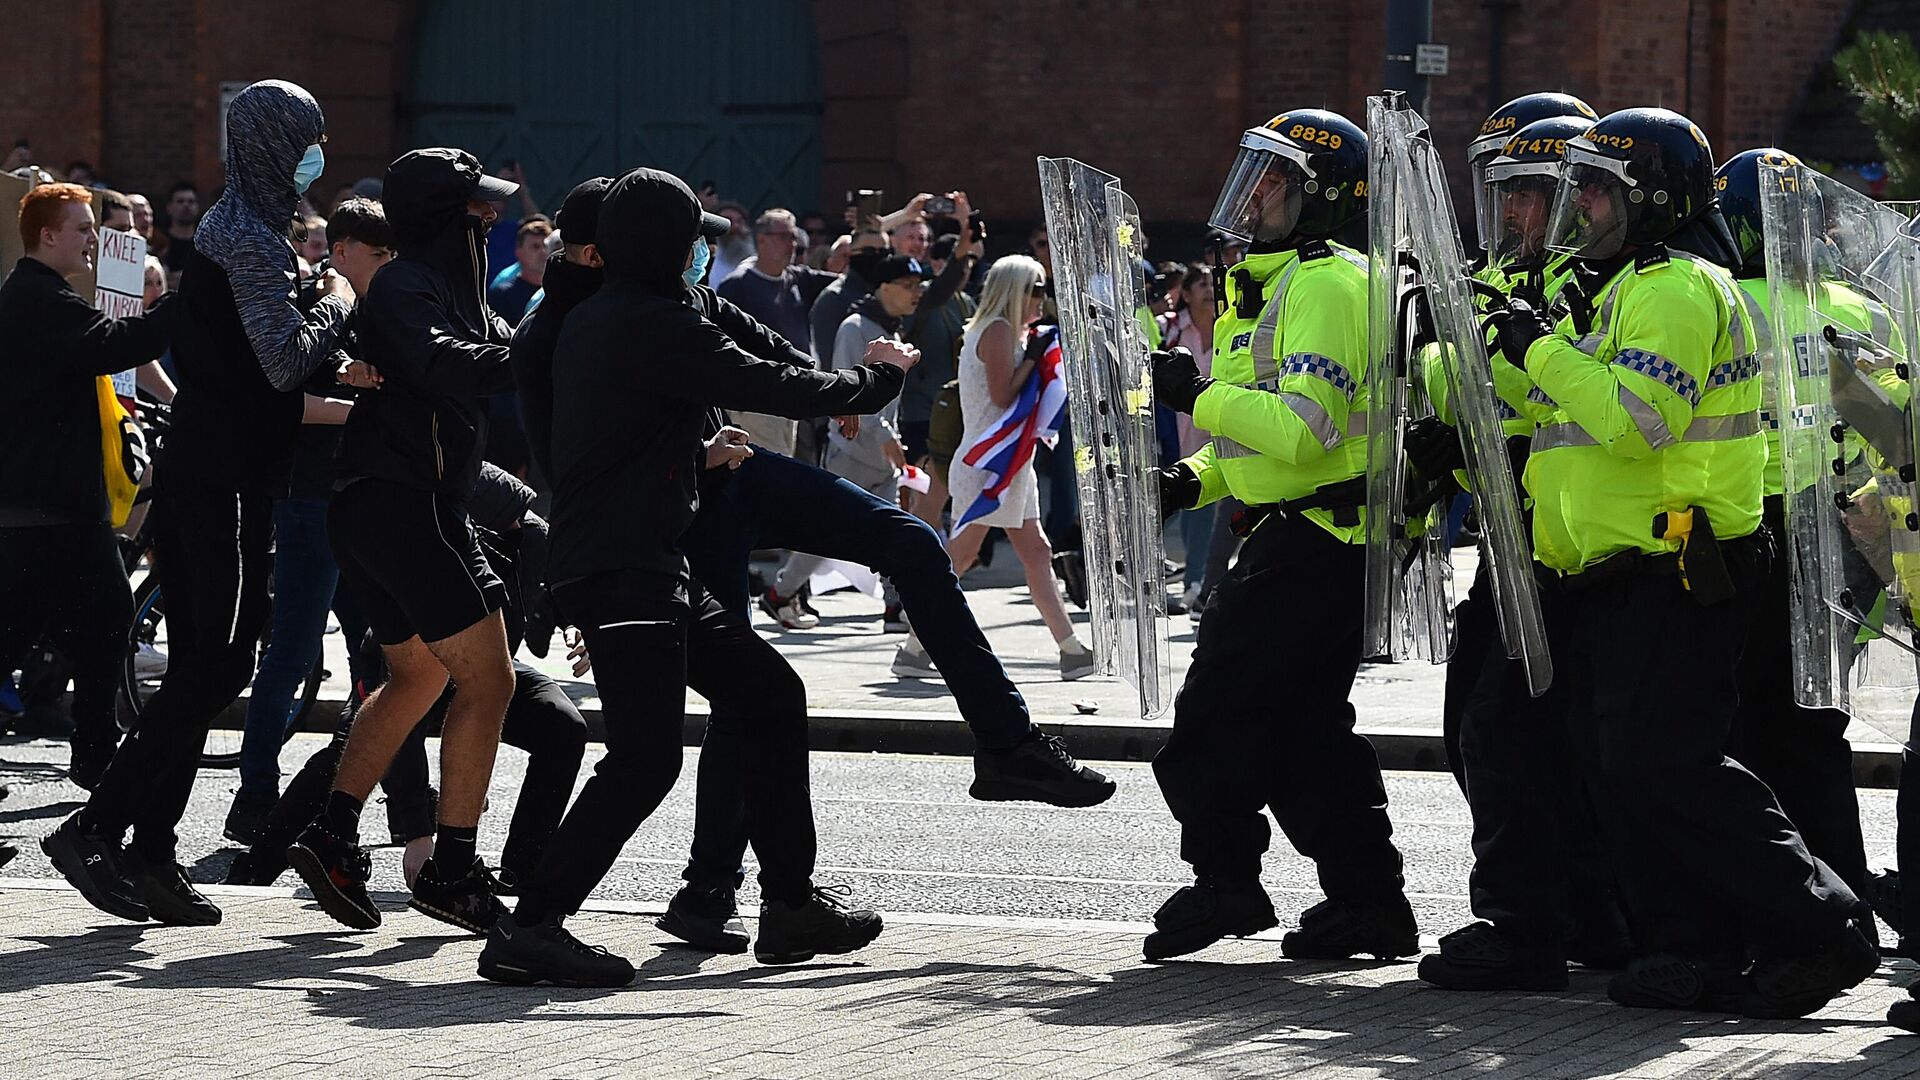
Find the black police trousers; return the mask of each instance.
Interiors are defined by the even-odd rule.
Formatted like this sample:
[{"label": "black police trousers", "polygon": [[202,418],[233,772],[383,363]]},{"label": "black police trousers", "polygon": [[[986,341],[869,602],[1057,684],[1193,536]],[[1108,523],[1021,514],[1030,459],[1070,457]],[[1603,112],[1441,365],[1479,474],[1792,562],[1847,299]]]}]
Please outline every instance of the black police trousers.
[{"label": "black police trousers", "polygon": [[1382,775],[1372,745],[1354,730],[1355,712],[1348,699],[1361,658],[1364,546],[1343,543],[1304,517],[1274,514],[1255,529],[1202,615],[1190,668],[1177,698],[1172,733],[1153,763],[1165,799],[1182,828],[1181,854],[1200,878],[1231,882],[1256,882],[1271,833],[1261,808],[1268,807],[1293,846],[1316,863],[1321,886],[1328,898],[1359,903],[1387,902],[1402,895],[1402,859],[1392,843]]},{"label": "black police trousers", "polygon": [[[1459,703],[1461,780],[1471,813],[1474,864],[1469,877],[1471,909],[1476,918],[1492,923],[1513,939],[1527,944],[1558,945],[1582,932],[1606,933],[1619,923],[1610,870],[1584,783],[1575,765],[1567,733],[1564,682],[1559,677],[1543,697],[1531,697],[1524,665],[1507,657],[1500,636],[1491,588],[1483,562],[1468,597],[1492,625],[1476,671],[1458,649],[1451,662],[1469,686]],[[1564,650],[1564,637],[1549,640],[1550,654],[1557,665]],[[1463,617],[1457,634],[1462,649],[1468,637]],[[1543,609],[1550,612],[1555,596],[1543,595]],[[1565,630],[1548,615],[1548,630]]]},{"label": "black police trousers", "polygon": [[1741,947],[1765,955],[1804,953],[1829,942],[1859,907],[1854,892],[1827,866],[1812,856],[1766,784],[1724,752],[1737,705],[1739,660],[1769,561],[1764,542],[1752,537],[1723,543],[1737,595],[1714,605],[1700,605],[1672,573],[1591,571],[1568,579],[1552,607],[1567,645],[1555,653],[1574,753],[1592,794],[1637,945],[1642,952],[1699,953]]},{"label": "black police trousers", "polygon": [[[1838,709],[1808,709],[1797,705],[1793,694],[1790,580],[1785,556],[1774,560],[1757,590],[1755,609],[1739,672],[1739,708],[1734,720],[1727,752],[1772,788],[1782,810],[1798,828],[1809,851],[1830,866],[1861,897],[1869,896],[1868,871],[1847,731],[1850,717]],[[1766,522],[1775,537],[1786,535],[1780,499],[1768,499]]]}]

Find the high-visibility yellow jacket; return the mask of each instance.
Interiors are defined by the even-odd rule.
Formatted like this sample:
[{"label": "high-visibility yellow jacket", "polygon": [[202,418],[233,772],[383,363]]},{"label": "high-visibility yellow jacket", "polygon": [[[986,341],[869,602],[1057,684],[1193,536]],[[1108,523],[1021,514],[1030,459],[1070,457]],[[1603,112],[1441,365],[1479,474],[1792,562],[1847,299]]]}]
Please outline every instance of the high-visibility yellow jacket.
[{"label": "high-visibility yellow jacket", "polygon": [[1692,506],[1707,510],[1715,533],[1722,540],[1748,536],[1760,527],[1766,450],[1758,419],[1762,389],[1751,324],[1727,271],[1688,254],[1673,252],[1668,258],[1630,261],[1600,290],[1593,330],[1575,341],[1570,318],[1529,348],[1525,366],[1534,383],[1554,403],[1534,437],[1524,483],[1534,502],[1534,554],[1545,566],[1571,575],[1622,551],[1668,552],[1679,547],[1652,534],[1655,515]]},{"label": "high-visibility yellow jacket", "polygon": [[[1328,254],[1302,261],[1297,250],[1251,255],[1228,273],[1227,312],[1216,320],[1211,387],[1200,396],[1193,411],[1194,425],[1213,433],[1211,441],[1186,462],[1202,482],[1201,506],[1229,494],[1251,505],[1301,498],[1324,486],[1362,475],[1367,460],[1367,275],[1364,256],[1335,243]],[[1310,509],[1305,516],[1346,543],[1365,542],[1365,508],[1358,526],[1335,526],[1330,511]],[[1243,275],[1259,288],[1263,300],[1257,317],[1239,315]]]}]

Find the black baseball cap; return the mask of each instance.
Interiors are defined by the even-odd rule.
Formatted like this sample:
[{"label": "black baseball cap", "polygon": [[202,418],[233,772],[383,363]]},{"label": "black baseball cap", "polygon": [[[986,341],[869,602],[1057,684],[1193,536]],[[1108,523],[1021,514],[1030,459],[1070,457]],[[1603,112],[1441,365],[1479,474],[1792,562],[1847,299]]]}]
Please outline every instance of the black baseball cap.
[{"label": "black baseball cap", "polygon": [[899,279],[910,278],[925,280],[933,276],[930,270],[918,260],[904,255],[894,254],[882,258],[874,265],[870,274],[865,275],[876,287]]},{"label": "black baseball cap", "polygon": [[588,179],[575,186],[566,197],[554,221],[561,234],[563,242],[571,244],[593,244],[595,240],[600,209],[605,197],[613,182],[611,178],[602,176]]},{"label": "black baseball cap", "polygon": [[381,196],[401,245],[436,234],[447,221],[462,214],[470,199],[499,203],[519,191],[519,185],[486,174],[475,156],[464,150],[440,147],[409,150],[388,167]]}]

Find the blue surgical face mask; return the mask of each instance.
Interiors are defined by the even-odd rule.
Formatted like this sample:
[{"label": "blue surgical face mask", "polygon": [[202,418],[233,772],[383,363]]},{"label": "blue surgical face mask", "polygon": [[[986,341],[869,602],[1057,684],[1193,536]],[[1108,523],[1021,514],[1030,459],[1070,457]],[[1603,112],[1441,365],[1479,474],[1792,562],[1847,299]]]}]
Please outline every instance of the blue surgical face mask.
[{"label": "blue surgical face mask", "polygon": [[683,279],[688,286],[698,285],[704,277],[710,264],[711,253],[709,244],[704,237],[698,237],[692,247],[693,263],[683,271]]},{"label": "blue surgical face mask", "polygon": [[325,165],[325,159],[322,147],[317,143],[309,146],[296,168],[292,182],[297,192],[304,194],[310,186],[323,172]]}]

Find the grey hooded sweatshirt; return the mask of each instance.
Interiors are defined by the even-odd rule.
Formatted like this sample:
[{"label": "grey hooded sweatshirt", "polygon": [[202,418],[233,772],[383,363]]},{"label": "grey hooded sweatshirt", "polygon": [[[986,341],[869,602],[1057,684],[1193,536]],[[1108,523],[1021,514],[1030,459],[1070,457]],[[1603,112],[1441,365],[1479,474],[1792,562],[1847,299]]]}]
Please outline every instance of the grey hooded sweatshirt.
[{"label": "grey hooded sweatshirt", "polygon": [[295,84],[269,79],[249,86],[234,99],[227,116],[226,187],[196,229],[193,252],[182,276],[172,351],[180,383],[164,457],[180,476],[250,494],[284,494],[303,408],[301,388],[336,355],[336,348],[352,304],[340,298],[326,297],[303,313],[296,305],[297,261],[287,234],[299,197],[292,178],[305,150],[324,135],[324,116],[312,96]]}]

